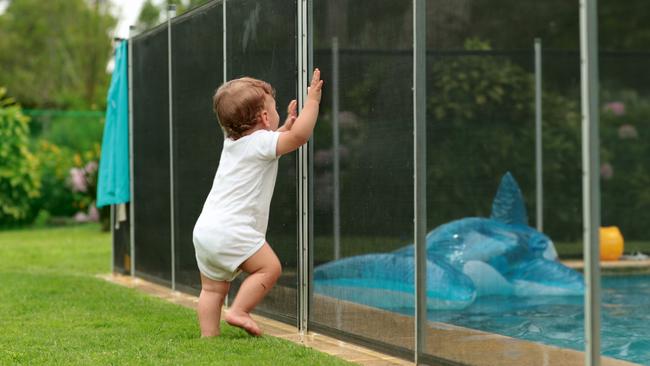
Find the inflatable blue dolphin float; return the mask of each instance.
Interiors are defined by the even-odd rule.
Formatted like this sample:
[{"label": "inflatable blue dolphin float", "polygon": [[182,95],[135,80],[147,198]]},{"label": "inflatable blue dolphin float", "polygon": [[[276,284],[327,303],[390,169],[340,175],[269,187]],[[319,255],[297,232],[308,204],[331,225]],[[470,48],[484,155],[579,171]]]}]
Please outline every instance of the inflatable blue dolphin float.
[{"label": "inflatable blue dolphin float", "polygon": [[[499,295],[524,297],[531,296],[584,295],[584,281],[582,275],[560,263],[554,246],[550,238],[529,226],[521,191],[510,173],[506,173],[502,179],[492,206],[491,218],[465,218],[442,225],[427,234],[426,238],[427,254],[427,306],[429,310],[462,309],[473,303],[477,296]],[[383,309],[411,308],[415,305],[413,244],[389,253],[369,254],[345,258],[317,266],[314,271],[314,289],[316,293]]]}]

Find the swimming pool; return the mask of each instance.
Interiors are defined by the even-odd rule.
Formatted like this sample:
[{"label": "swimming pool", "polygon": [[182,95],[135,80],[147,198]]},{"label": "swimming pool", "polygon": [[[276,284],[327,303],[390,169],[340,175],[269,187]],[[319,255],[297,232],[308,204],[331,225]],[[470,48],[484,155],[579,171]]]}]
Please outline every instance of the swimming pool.
[{"label": "swimming pool", "polygon": [[[473,305],[461,311],[433,311],[428,314],[429,320],[443,322],[513,337],[571,349],[584,350],[584,320],[583,297],[551,297],[511,298],[502,296],[480,297]],[[638,363],[650,366],[650,276],[643,276],[622,276],[604,277],[602,281],[602,298],[601,347],[603,355]]]}]

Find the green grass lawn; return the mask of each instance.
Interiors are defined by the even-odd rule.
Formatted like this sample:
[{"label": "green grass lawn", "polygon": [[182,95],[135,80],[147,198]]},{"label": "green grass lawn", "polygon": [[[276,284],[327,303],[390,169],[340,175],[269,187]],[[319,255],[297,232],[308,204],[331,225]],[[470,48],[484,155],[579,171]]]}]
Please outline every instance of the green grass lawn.
[{"label": "green grass lawn", "polygon": [[150,365],[197,365],[201,364],[248,365],[349,365],[340,359],[273,337],[252,338],[239,329],[222,324],[222,336],[214,339],[200,339],[195,311],[98,279],[93,275],[110,272],[110,235],[100,232],[96,224],[62,228],[6,231],[0,233],[0,364]]}]

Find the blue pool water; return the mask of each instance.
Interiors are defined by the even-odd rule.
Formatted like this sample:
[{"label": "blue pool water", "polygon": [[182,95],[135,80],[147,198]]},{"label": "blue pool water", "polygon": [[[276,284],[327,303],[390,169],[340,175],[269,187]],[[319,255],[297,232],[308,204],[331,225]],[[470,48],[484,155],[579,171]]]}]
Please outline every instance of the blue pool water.
[{"label": "blue pool water", "polygon": [[[469,307],[461,311],[429,311],[429,320],[443,322],[513,337],[571,349],[584,350],[584,320],[583,297],[539,297],[523,298],[496,296],[479,299]],[[645,365],[650,365],[650,276],[603,277],[601,341],[603,355],[625,360]]]}]

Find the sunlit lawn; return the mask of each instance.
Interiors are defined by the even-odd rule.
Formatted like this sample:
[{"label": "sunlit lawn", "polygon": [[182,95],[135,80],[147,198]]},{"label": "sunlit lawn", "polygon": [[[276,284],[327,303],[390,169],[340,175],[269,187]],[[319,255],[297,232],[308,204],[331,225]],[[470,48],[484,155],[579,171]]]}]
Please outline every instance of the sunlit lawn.
[{"label": "sunlit lawn", "polygon": [[247,365],[344,365],[344,361],[289,342],[270,337],[252,338],[238,329],[222,324],[223,335],[215,339],[200,339],[195,311],[118,286],[97,278],[96,274],[110,272],[110,235],[100,232],[98,226],[87,225],[74,227],[0,232],[0,364],[151,365],[196,365],[200,364]]}]

